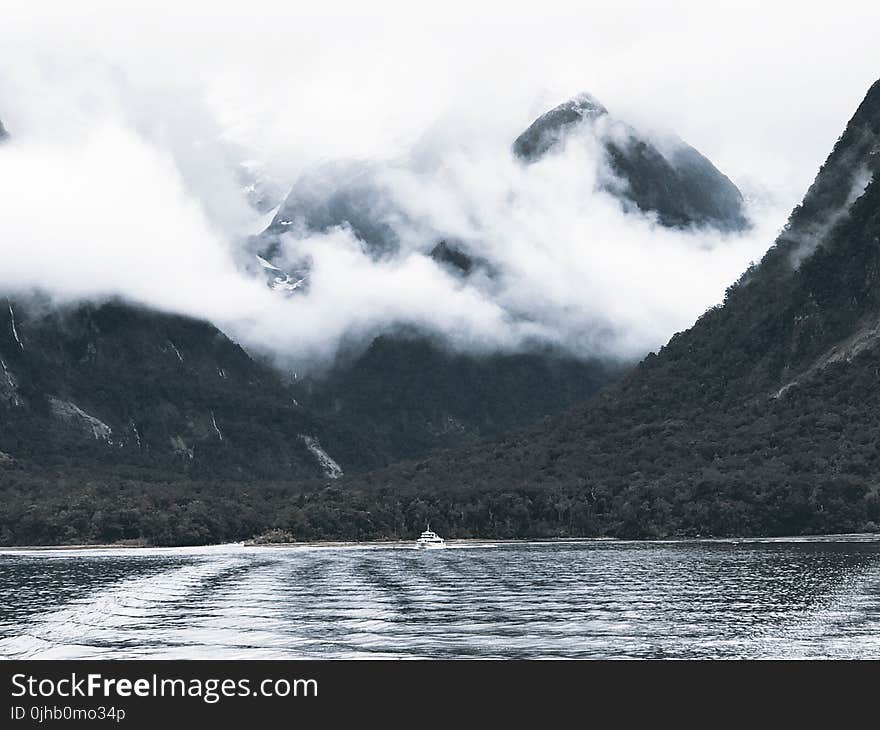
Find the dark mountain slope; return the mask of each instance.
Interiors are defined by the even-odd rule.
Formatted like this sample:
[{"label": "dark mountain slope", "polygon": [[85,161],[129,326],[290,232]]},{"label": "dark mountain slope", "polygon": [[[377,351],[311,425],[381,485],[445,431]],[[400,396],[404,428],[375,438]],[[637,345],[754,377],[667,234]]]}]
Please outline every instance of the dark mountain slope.
[{"label": "dark mountain slope", "polygon": [[452,352],[425,336],[377,337],[364,353],[317,378],[302,379],[293,386],[298,400],[317,413],[339,418],[375,439],[390,462],[420,456],[438,448],[448,448],[500,435],[551,414],[558,413],[591,397],[604,385],[618,377],[624,368],[618,364],[583,361],[548,350],[517,354],[489,354],[482,356]]},{"label": "dark mountain slope", "polygon": [[308,478],[331,474],[335,468],[322,454],[323,448],[346,470],[378,465],[374,447],[350,430],[322,420],[299,406],[274,372],[253,359],[212,325],[183,317],[143,310],[120,302],[49,309],[34,299],[26,302],[3,300],[0,310],[0,450],[30,468],[66,465],[137,466],[193,476]]},{"label": "dark mountain slope", "polygon": [[[517,537],[563,535],[734,535],[837,532],[880,529],[880,188],[880,82],[872,87],[781,236],[762,261],[729,289],[725,301],[589,403],[508,437],[339,480],[257,485],[181,480],[170,483],[135,483],[90,470],[89,479],[39,478],[13,468],[0,469],[0,543],[59,541],[62,527],[71,526],[77,539],[136,538],[172,542],[241,538],[270,527],[290,530],[298,538],[412,537],[428,519],[446,536]],[[235,413],[214,411],[225,438],[229,424],[266,423],[271,450],[246,442],[230,463],[269,460],[312,424],[325,448],[341,462],[349,440],[323,421],[305,419],[286,432],[292,412],[283,406],[272,375],[253,363],[230,388],[210,384],[209,373],[237,362],[224,347],[216,353],[200,335],[191,383],[167,399],[152,369],[178,368],[174,352],[159,366],[156,354],[170,339],[188,362],[187,335],[162,314],[157,324],[122,321],[133,339],[131,355],[113,355],[96,371],[90,370],[90,341],[98,354],[107,349],[92,335],[60,336],[59,332],[94,332],[93,324],[50,325],[41,336],[40,316],[14,304],[6,320],[0,307],[0,411],[3,415],[0,449],[29,458],[50,429],[77,430],[48,453],[88,461],[104,430],[76,410],[105,424],[132,449],[125,427],[132,411],[103,396],[103,384],[120,377],[126,393],[142,393],[148,422],[161,424],[147,438],[160,449],[175,436],[197,438],[195,457],[217,437],[207,417],[221,395],[230,397]],[[377,378],[382,384],[368,400],[380,424],[387,373],[407,373],[384,360],[380,350],[366,355],[367,382],[338,390],[353,398]],[[402,402],[428,412],[430,424],[443,421],[418,400],[438,375],[422,365],[427,374]],[[157,403],[186,412],[168,426]],[[22,407],[32,408],[33,422],[7,420]],[[510,403],[522,397],[516,379],[508,384]],[[333,393],[315,390],[315,398],[330,405]],[[170,460],[187,458],[171,449]],[[290,464],[306,465],[291,453]]]},{"label": "dark mountain slope", "polygon": [[[459,490],[549,492],[578,511],[577,525],[556,526],[560,533],[645,535],[678,533],[745,534],[876,529],[880,521],[880,266],[880,82],[872,87],[784,232],[759,266],[729,290],[724,305],[707,312],[697,323],[588,405],[506,440],[412,465],[397,467],[360,484],[407,493],[438,494],[455,504]],[[535,516],[526,510],[520,527],[502,526],[500,530],[533,531]]]},{"label": "dark mountain slope", "polygon": [[678,139],[670,140],[667,149],[662,150],[647,137],[628,125],[614,119],[603,105],[590,95],[583,94],[547,112],[532,123],[514,142],[513,150],[518,157],[528,163],[536,162],[577,130],[587,126],[593,128],[601,141],[611,170],[624,184],[622,189],[616,181],[604,181],[603,187],[643,212],[654,212],[664,225],[675,227],[694,225],[706,225],[733,231],[748,227],[743,198],[737,187],[697,150]]},{"label": "dark mountain slope", "polygon": [[725,391],[731,396],[784,387],[800,372],[814,365],[833,345],[846,349],[848,339],[863,331],[880,313],[880,283],[877,279],[877,174],[880,170],[880,81],[872,87],[801,203],[793,212],[788,225],[757,268],[745,273],[739,282],[728,290],[725,306],[709,311],[693,329],[670,340],[660,364],[674,363],[704,373],[723,371],[730,384]]},{"label": "dark mountain slope", "polygon": [[[134,467],[179,478],[217,477],[233,479],[337,477],[343,470],[375,467],[385,463],[374,442],[341,423],[322,419],[296,402],[293,392],[270,367],[258,362],[210,323],[144,309],[119,301],[56,307],[35,294],[16,300],[0,298],[0,465],[17,464],[30,471],[61,467],[81,467],[97,471]],[[8,136],[0,124],[0,139]]]},{"label": "dark mountain slope", "polygon": [[517,157],[528,162],[536,161],[562,142],[567,135],[584,122],[597,120],[608,115],[608,109],[591,95],[584,93],[565,102],[543,114],[531,123],[528,128],[521,133],[513,143],[513,150]]}]

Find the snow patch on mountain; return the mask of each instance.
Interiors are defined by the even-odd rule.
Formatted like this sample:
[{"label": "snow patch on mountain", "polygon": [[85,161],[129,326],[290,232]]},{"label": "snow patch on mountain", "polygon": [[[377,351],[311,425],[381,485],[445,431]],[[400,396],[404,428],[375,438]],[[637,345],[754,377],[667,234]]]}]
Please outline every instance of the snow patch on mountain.
[{"label": "snow patch on mountain", "polygon": [[295,279],[286,273],[284,276],[276,277],[270,286],[274,290],[290,293],[304,286],[307,280],[306,277]]},{"label": "snow patch on mountain", "polygon": [[280,203],[260,216],[256,221],[253,227],[253,235],[258,235],[264,231],[271,225],[281,207]]},{"label": "snow patch on mountain", "polygon": [[339,479],[344,473],[340,466],[321,446],[317,438],[301,434],[299,437],[304,443],[308,449],[316,459],[327,477],[331,479]]},{"label": "snow patch on mountain", "polygon": [[177,357],[182,364],[183,360],[182,355],[179,350],[171,340],[167,340],[168,343]]},{"label": "snow patch on mountain", "polygon": [[140,435],[135,423],[133,419],[130,422],[129,426],[135,438],[138,449],[142,448],[142,443]]},{"label": "snow patch on mountain", "polygon": [[169,438],[172,448],[175,453],[186,457],[191,460],[194,458],[194,448],[188,446],[180,435],[177,435]]},{"label": "snow patch on mountain", "polygon": [[267,285],[274,291],[280,291],[284,293],[290,293],[303,287],[307,281],[307,277],[296,278],[273,264],[258,254],[257,253],[256,258],[259,264],[267,273]]},{"label": "snow patch on mountain", "polygon": [[11,329],[13,336],[19,347],[23,350],[23,345],[19,337],[16,325],[14,312],[13,308],[11,304],[8,305],[9,310],[11,325]]},{"label": "snow patch on mountain", "polygon": [[91,434],[97,440],[102,440],[109,445],[113,444],[111,427],[99,419],[86,412],[74,403],[54,397],[49,398],[51,413],[57,418],[80,429],[85,433]]},{"label": "snow patch on mountain", "polygon": [[12,373],[8,368],[4,360],[0,357],[0,399],[14,406],[20,406],[22,403],[18,391],[17,381]]},{"label": "snow patch on mountain", "polygon": [[257,254],[256,258],[259,264],[265,269],[271,271],[281,271],[280,268],[274,265],[270,262],[261,256]]}]

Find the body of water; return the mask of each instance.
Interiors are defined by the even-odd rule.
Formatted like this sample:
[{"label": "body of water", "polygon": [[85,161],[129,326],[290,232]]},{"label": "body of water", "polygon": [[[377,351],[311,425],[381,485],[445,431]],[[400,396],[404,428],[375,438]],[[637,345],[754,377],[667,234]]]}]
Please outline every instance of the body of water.
[{"label": "body of water", "polygon": [[635,658],[880,658],[880,539],[861,536],[802,539],[658,542],[599,541],[452,546],[446,550],[422,551],[396,546],[256,548],[236,546],[143,550],[102,549],[0,552],[0,658]]}]

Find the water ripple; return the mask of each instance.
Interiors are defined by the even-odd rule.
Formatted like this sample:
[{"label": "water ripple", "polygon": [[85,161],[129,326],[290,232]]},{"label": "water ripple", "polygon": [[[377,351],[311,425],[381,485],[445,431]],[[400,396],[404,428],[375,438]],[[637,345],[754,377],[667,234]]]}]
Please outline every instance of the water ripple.
[{"label": "water ripple", "polygon": [[146,551],[100,550],[1,553],[0,558],[0,656],[15,658],[185,658],[612,657],[665,658],[795,657],[880,658],[880,542],[861,537],[815,540],[653,542],[599,541],[595,542],[511,544],[427,552],[389,548],[339,549],[229,547]]}]

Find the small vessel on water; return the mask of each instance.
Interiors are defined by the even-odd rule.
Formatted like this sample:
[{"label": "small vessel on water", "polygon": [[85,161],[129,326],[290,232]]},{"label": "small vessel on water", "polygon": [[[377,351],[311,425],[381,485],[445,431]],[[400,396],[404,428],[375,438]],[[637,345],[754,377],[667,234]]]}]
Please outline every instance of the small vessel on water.
[{"label": "small vessel on water", "polygon": [[425,530],[418,539],[415,546],[418,549],[441,549],[446,547],[445,540],[439,536],[434,532],[430,530],[430,523],[428,523]]}]

